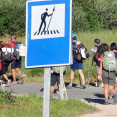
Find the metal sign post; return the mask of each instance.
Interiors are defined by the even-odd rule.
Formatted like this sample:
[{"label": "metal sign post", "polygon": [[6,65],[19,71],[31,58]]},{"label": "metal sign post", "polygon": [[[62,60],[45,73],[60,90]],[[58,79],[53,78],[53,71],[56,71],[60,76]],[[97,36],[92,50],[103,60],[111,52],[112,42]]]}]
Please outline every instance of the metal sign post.
[{"label": "metal sign post", "polygon": [[61,99],[62,101],[64,99],[64,95],[63,86],[63,67],[60,67],[60,87]]},{"label": "metal sign post", "polygon": [[50,113],[50,87],[51,73],[51,68],[44,68],[44,93],[43,100],[44,98],[43,103],[43,117],[49,117]]}]

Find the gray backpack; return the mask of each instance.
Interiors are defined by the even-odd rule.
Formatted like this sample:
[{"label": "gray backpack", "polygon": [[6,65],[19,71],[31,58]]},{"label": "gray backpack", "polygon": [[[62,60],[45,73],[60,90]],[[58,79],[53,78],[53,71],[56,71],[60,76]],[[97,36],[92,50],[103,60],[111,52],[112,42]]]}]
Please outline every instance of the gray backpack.
[{"label": "gray backpack", "polygon": [[103,68],[108,71],[110,72],[111,71],[116,71],[117,66],[117,62],[115,56],[115,54],[111,51],[107,52],[104,52],[103,64]]}]

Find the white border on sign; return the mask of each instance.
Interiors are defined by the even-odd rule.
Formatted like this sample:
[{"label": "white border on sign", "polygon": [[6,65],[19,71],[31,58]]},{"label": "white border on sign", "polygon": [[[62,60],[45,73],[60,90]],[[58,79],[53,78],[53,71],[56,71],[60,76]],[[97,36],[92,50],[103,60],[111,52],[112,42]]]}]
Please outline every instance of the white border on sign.
[{"label": "white border on sign", "polygon": [[72,0],[70,0],[70,30],[68,31],[70,31],[69,35],[70,33],[69,38],[69,50],[70,48],[69,53],[69,63],[63,64],[59,64],[45,65],[39,65],[31,66],[27,66],[27,46],[28,42],[27,41],[27,35],[28,37],[27,32],[28,28],[27,30],[28,20],[28,2],[42,1],[53,1],[51,0],[28,0],[26,3],[26,50],[25,63],[25,67],[27,68],[31,68],[44,67],[57,66],[69,65],[73,63],[72,52],[72,47],[71,49],[72,45],[71,47],[72,43],[71,37],[72,39],[71,34],[72,36],[72,29],[71,31],[72,25],[72,21],[71,23],[72,19]]}]

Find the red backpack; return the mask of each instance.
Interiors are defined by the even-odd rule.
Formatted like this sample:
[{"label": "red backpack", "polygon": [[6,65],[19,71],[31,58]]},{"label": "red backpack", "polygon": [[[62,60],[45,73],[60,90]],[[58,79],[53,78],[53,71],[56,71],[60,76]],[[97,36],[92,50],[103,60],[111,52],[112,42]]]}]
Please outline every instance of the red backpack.
[{"label": "red backpack", "polygon": [[81,48],[79,45],[75,45],[73,49],[73,57],[74,57],[76,61],[82,61]]}]

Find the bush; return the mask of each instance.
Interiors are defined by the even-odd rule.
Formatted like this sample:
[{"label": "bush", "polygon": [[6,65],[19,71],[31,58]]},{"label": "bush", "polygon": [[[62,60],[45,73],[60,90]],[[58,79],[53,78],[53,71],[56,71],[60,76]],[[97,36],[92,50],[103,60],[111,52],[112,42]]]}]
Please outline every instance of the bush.
[{"label": "bush", "polygon": [[11,103],[15,102],[16,97],[12,96],[11,93],[12,92],[6,92],[0,91],[0,104],[1,102],[4,103]]},{"label": "bush", "polygon": [[[103,29],[117,29],[117,14],[116,16],[117,10],[117,1],[115,0],[73,0],[73,16],[72,20],[73,32],[88,31],[95,31]],[[26,0],[0,0],[0,35],[4,35],[7,33],[11,35],[14,34],[20,36],[24,36],[25,32],[25,24],[26,18],[25,20],[26,14]]]}]

